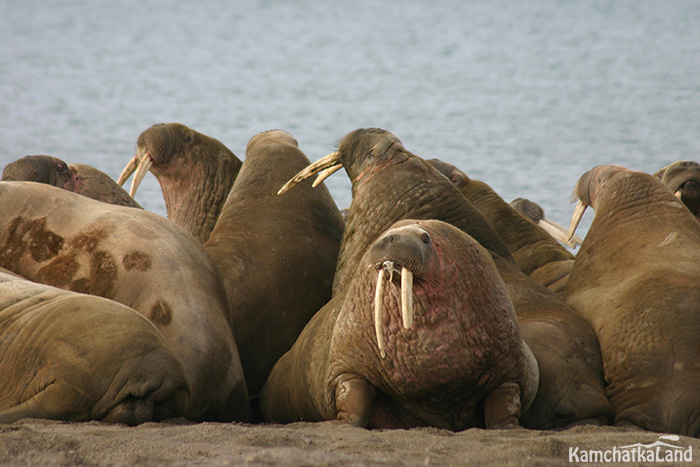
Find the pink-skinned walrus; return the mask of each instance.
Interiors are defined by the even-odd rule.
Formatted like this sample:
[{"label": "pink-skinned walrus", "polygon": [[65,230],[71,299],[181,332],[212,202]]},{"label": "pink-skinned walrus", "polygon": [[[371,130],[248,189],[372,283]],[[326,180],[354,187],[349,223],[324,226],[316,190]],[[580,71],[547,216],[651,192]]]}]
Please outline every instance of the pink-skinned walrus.
[{"label": "pink-skinned walrus", "polygon": [[404,428],[427,426],[458,430],[474,427],[500,428],[518,426],[518,419],[529,407],[535,396],[538,378],[537,362],[519,334],[517,317],[491,255],[468,234],[444,222],[406,220],[395,224],[377,239],[364,254],[347,286],[311,319],[292,348],[276,364],[262,391],[260,400],[263,419],[276,422],[338,420],[369,428]]}]

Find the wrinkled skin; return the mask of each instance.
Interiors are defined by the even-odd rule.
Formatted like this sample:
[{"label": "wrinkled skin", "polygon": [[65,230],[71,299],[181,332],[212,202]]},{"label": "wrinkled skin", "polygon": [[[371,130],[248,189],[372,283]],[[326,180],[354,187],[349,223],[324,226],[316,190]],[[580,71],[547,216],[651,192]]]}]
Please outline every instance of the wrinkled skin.
[{"label": "wrinkled skin", "polygon": [[557,293],[563,289],[573,264],[574,256],[548,233],[542,228],[520,215],[486,184],[480,181],[471,179],[460,169],[442,161],[434,159],[428,161],[452,182],[460,191],[479,211],[494,228],[507,246],[518,268],[537,282]]},{"label": "wrinkled skin", "polygon": [[595,216],[579,252],[563,295],[564,300],[592,324],[600,342],[609,399],[615,412],[615,425],[635,425],[647,430],[700,436],[700,338],[700,230],[695,219],[680,201],[655,177],[618,166],[605,165],[596,167],[583,175],[577,183],[576,194],[582,204],[595,209]]},{"label": "wrinkled skin", "polygon": [[352,183],[352,199],[341,244],[333,289],[334,296],[348,283],[362,256],[372,242],[395,222],[402,219],[439,219],[462,229],[490,251],[512,262],[509,251],[492,227],[457,189],[426,161],[406,150],[398,138],[384,129],[358,129],[343,137],[339,147],[340,160]]},{"label": "wrinkled skin", "polygon": [[69,165],[60,159],[51,156],[41,155],[35,155],[24,157],[7,165],[3,171],[2,181],[32,181],[47,184],[80,194],[89,198],[112,204],[140,208],[139,204],[109,176],[100,170],[84,164],[75,164]]},{"label": "wrinkled skin", "polygon": [[198,132],[180,123],[156,124],[141,133],[137,141],[137,153],[127,166],[118,181],[121,186],[141,161],[148,158],[152,164],[150,170],[158,180],[164,197],[168,218],[190,232],[202,243],[207,241],[214,227],[241,166],[241,161],[226,146],[216,139]]},{"label": "wrinkled skin", "polygon": [[699,222],[700,220],[700,164],[693,161],[678,161],[658,171],[654,175],[661,180],[676,197],[681,200]]},{"label": "wrinkled skin", "polygon": [[71,421],[97,420],[131,425],[181,416],[190,393],[183,368],[152,323],[128,307],[107,299],[67,291],[35,283],[0,269],[0,391],[0,423],[11,423],[23,418],[43,418]]},{"label": "wrinkled skin", "polygon": [[31,280],[65,289],[101,296],[127,305],[145,316],[154,323],[184,367],[192,393],[183,415],[190,419],[247,420],[250,414],[245,383],[235,342],[228,323],[229,306],[221,275],[216,265],[199,243],[183,229],[158,215],[146,211],[102,203],[48,185],[29,182],[0,182],[0,205],[5,206],[0,217],[0,265]]},{"label": "wrinkled skin", "polygon": [[230,301],[232,329],[238,346],[250,396],[258,395],[275,362],[291,347],[312,315],[330,300],[332,282],[344,222],[326,186],[312,188],[310,180],[298,187],[293,196],[277,196],[276,192],[282,184],[310,162],[299,149],[296,140],[286,132],[275,130],[256,135],[249,142],[245,161],[210,239],[204,245],[221,270]]},{"label": "wrinkled skin", "polygon": [[[404,221],[395,225],[367,249],[348,287],[315,315],[291,350],[276,364],[261,394],[261,408],[265,420],[283,422],[337,419],[355,425],[371,428],[403,428],[430,426],[458,430],[476,426],[491,428],[517,426],[517,419],[534,399],[537,382],[537,366],[532,354],[519,336],[515,314],[489,253],[468,235],[443,221]],[[413,272],[414,319],[410,328],[403,329],[397,276],[387,283],[382,302],[384,309],[382,335],[386,344],[386,356],[381,357],[373,324],[375,288],[378,268],[389,259]]]},{"label": "wrinkled skin", "polygon": [[[529,414],[521,422],[528,428],[546,429],[580,423],[609,424],[612,419],[612,410],[605,393],[602,360],[597,339],[592,327],[552,292],[504,264],[497,262],[519,320],[521,335],[532,350],[539,364],[540,378],[538,393]],[[564,247],[540,227],[518,213],[485,183],[470,178],[456,167],[438,160],[429,161],[461,191],[494,227],[511,251],[516,264],[523,272],[532,275],[554,263],[555,265],[571,256],[569,270],[573,265],[573,258]]]}]

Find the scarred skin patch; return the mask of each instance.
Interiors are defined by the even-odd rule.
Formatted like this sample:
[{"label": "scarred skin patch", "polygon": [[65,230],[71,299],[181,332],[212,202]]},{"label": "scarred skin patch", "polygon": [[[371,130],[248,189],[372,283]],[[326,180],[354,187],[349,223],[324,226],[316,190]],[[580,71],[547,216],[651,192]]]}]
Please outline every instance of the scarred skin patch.
[{"label": "scarred skin patch", "polygon": [[151,268],[152,260],[150,255],[144,252],[140,251],[133,251],[126,254],[123,258],[122,263],[126,271],[130,271],[134,269],[138,271],[146,271]]},{"label": "scarred skin patch", "polygon": [[44,262],[56,256],[62,249],[64,242],[63,238],[51,231],[46,229],[46,219],[44,218],[23,221],[23,217],[16,217],[10,223],[5,234],[7,239],[4,243],[5,247],[0,254],[0,258],[8,269],[14,269],[28,248],[33,260],[37,262]]},{"label": "scarred skin patch", "polygon": [[157,325],[168,325],[172,320],[172,310],[168,304],[162,300],[158,300],[154,305],[151,310],[150,320]]}]

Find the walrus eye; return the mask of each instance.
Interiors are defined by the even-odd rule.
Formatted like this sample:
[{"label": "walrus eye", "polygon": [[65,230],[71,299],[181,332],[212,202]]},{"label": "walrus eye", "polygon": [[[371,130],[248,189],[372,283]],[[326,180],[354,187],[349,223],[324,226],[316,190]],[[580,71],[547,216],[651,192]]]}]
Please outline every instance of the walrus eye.
[{"label": "walrus eye", "polygon": [[191,135],[184,135],[184,138],[183,139],[185,143],[190,143],[192,139],[190,136]]},{"label": "walrus eye", "polygon": [[61,162],[56,165],[56,170],[59,172],[64,172],[67,170],[67,166],[65,163]]},{"label": "walrus eye", "polygon": [[423,233],[421,237],[422,241],[427,244],[431,242],[431,239],[429,234],[427,233]]},{"label": "walrus eye", "polygon": [[452,182],[453,183],[457,183],[458,179],[456,175],[452,175],[450,179]]}]

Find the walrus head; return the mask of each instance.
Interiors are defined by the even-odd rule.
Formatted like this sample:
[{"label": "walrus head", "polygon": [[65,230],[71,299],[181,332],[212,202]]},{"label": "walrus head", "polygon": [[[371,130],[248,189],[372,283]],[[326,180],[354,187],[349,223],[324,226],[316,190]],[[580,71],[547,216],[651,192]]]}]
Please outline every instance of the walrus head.
[{"label": "walrus head", "polygon": [[177,123],[166,124],[162,123],[152,126],[140,134],[137,140],[137,153],[129,162],[122,172],[117,183],[121,185],[134,173],[129,195],[134,196],[141,182],[149,170],[164,173],[175,171],[177,167],[173,167],[172,164],[182,165],[183,159],[176,156],[188,152],[188,146],[194,146],[200,137],[198,133],[184,125]]},{"label": "walrus head", "polygon": [[355,181],[365,173],[370,166],[381,165],[382,160],[388,161],[397,154],[407,158],[407,152],[400,140],[394,135],[386,130],[375,128],[355,130],[344,137],[341,141],[338,150],[318,160],[301,171],[281,188],[277,194],[282,194],[300,182],[315,175],[319,174],[312,186],[317,186],[329,176],[344,167],[351,181]]},{"label": "walrus head", "polygon": [[654,174],[658,179],[662,181],[677,198],[680,199],[696,218],[700,221],[700,164],[693,161],[677,161],[661,169]]},{"label": "walrus head", "polygon": [[123,170],[117,184],[122,185],[133,174],[130,196],[134,196],[139,185],[149,170],[156,176],[161,187],[169,219],[187,230],[204,243],[209,237],[242,164],[235,154],[222,143],[216,139],[198,132],[180,123],[156,124],[140,134],[137,140],[137,152]]},{"label": "walrus head", "polygon": [[372,246],[369,251],[370,259],[378,273],[374,304],[375,310],[374,317],[375,331],[381,356],[385,357],[383,330],[384,308],[384,293],[387,281],[391,287],[395,276],[401,280],[401,306],[403,326],[406,330],[411,327],[413,320],[413,279],[414,275],[420,276],[424,270],[426,259],[430,257],[426,254],[431,247],[431,236],[424,228],[414,224],[390,230],[380,237]]},{"label": "walrus head", "polygon": [[75,191],[73,184],[73,172],[66,162],[58,158],[46,155],[28,155],[9,164],[4,169],[2,175],[2,181],[32,181],[51,185],[71,191]]}]

